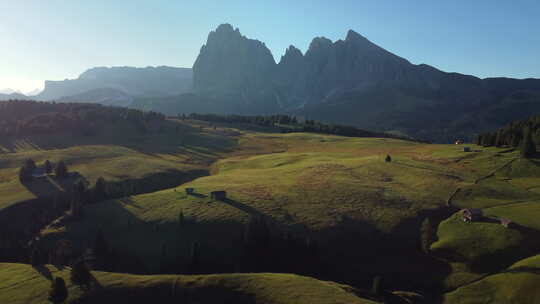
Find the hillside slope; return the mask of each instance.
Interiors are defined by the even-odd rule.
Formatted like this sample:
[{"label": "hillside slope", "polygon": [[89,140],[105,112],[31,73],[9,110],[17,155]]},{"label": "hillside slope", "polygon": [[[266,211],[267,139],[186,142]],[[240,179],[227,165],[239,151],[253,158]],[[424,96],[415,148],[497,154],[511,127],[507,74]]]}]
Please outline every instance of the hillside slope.
[{"label": "hillside slope", "polygon": [[53,277],[62,277],[66,282],[69,294],[68,303],[75,303],[134,303],[238,303],[253,304],[257,303],[272,304],[290,304],[294,303],[325,304],[331,303],[340,304],[375,304],[376,302],[358,297],[351,287],[331,282],[317,280],[312,278],[288,274],[274,274],[270,273],[250,274],[196,275],[162,275],[146,276],[100,272],[93,272],[95,290],[87,293],[82,292],[79,287],[70,284],[69,273],[71,269],[67,268],[60,270],[50,265],[43,266],[38,269],[22,264],[10,264],[0,263],[0,302],[14,304],[32,304],[45,303],[47,298],[50,285],[49,279]]}]

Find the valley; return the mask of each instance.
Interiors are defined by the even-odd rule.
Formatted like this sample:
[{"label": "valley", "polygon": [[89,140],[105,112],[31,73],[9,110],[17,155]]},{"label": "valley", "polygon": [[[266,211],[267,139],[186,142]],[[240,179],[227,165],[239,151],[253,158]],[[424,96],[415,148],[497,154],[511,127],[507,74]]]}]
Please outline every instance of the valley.
[{"label": "valley", "polygon": [[[351,285],[368,291],[374,277],[383,277],[386,290],[406,290],[418,292],[431,301],[465,301],[478,284],[494,284],[506,276],[522,272],[513,270],[513,264],[525,263],[540,250],[536,242],[539,227],[534,219],[540,194],[535,187],[540,177],[536,160],[522,159],[514,149],[468,145],[474,152],[463,152],[463,145],[428,144],[392,138],[362,138],[310,133],[277,133],[271,128],[246,124],[223,123],[168,118],[154,131],[140,134],[128,124],[117,123],[113,133],[108,126],[91,136],[66,141],[66,135],[61,135],[63,145],[55,144],[56,135],[29,137],[4,144],[3,163],[12,167],[3,170],[4,216],[12,217],[14,208],[42,194],[10,178],[24,159],[31,157],[38,164],[49,158],[53,162],[64,160],[72,171],[79,172],[91,186],[99,176],[111,184],[128,183],[115,198],[85,205],[82,219],[51,221],[38,230],[40,252],[52,251],[61,239],[72,242],[76,253],[91,248],[97,234],[103,233],[109,247],[110,261],[101,266],[110,271],[146,274],[261,272],[292,272]],[[510,219],[517,225],[506,229],[496,221],[465,223],[461,220],[460,208],[481,208],[487,216]],[[265,230],[267,241],[254,245],[266,248],[267,252],[250,251],[245,233]],[[227,191],[224,199],[211,198],[210,192]],[[197,267],[192,266],[194,247],[197,251]],[[481,289],[490,297],[492,289]]]}]

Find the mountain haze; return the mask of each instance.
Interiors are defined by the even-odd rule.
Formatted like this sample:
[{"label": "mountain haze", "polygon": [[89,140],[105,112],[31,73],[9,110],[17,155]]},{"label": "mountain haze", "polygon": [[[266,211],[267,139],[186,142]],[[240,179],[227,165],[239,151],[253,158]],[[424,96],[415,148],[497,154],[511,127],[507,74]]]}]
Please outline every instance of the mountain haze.
[{"label": "mountain haze", "polygon": [[162,66],[160,67],[148,67],[144,68],[126,67],[98,67],[90,69],[81,74],[77,79],[68,79],[61,81],[45,81],[45,87],[43,91],[35,97],[35,99],[44,100],[52,100],[70,96],[82,94],[95,89],[114,89],[119,90],[128,95],[133,96],[169,96],[179,94],[187,91],[191,88],[192,74],[191,69],[187,68],[179,68]]}]

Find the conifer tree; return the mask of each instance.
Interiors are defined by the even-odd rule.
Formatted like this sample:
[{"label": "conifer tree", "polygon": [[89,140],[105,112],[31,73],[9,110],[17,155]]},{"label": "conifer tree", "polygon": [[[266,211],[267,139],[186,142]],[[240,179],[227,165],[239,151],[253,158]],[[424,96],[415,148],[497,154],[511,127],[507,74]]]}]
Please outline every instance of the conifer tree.
[{"label": "conifer tree", "polygon": [[68,293],[65,283],[65,282],[62,278],[58,277],[51,283],[51,291],[50,289],[48,300],[54,304],[58,304],[62,303],[67,299]]},{"label": "conifer tree", "polygon": [[66,178],[68,175],[68,169],[64,161],[59,161],[55,168],[55,174],[57,178]]},{"label": "conifer tree", "polygon": [[76,262],[73,266],[71,270],[70,277],[72,283],[81,287],[81,288],[85,288],[89,285],[91,277],[90,271],[88,269],[85,262],[81,260],[81,261]]},{"label": "conifer tree", "polygon": [[94,198],[96,201],[100,201],[105,199],[107,197],[106,188],[106,183],[104,178],[103,177],[99,177],[96,181],[96,183],[93,191],[94,193]]},{"label": "conifer tree", "polygon": [[536,146],[532,138],[532,136],[530,128],[525,128],[524,132],[524,136],[522,140],[520,148],[521,152],[521,156],[525,158],[529,158],[533,157],[536,153]]},{"label": "conifer tree", "polygon": [[34,249],[32,253],[31,260],[31,264],[34,268],[35,267],[42,265],[43,263],[42,264],[40,253],[38,249]]},{"label": "conifer tree", "polygon": [[49,160],[46,160],[44,164],[44,169],[46,174],[51,174],[52,172],[52,166]]}]

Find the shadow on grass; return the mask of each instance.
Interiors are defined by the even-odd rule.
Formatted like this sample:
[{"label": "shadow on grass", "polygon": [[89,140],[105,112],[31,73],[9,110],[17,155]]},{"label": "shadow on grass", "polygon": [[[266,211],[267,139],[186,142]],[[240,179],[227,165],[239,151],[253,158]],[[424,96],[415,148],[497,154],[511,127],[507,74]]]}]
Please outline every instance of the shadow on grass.
[{"label": "shadow on grass", "polygon": [[52,281],[53,278],[52,275],[51,271],[44,265],[40,265],[38,266],[33,266],[33,270],[34,269],[42,276],[48,280]]},{"label": "shadow on grass", "polygon": [[257,217],[264,217],[264,214],[259,211],[256,209],[250,206],[231,199],[230,198],[226,198],[222,200],[219,200],[224,203],[240,210],[252,216]]}]

